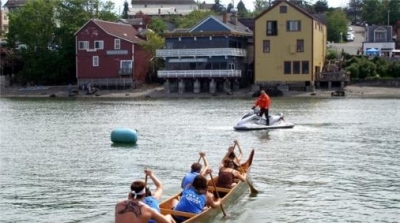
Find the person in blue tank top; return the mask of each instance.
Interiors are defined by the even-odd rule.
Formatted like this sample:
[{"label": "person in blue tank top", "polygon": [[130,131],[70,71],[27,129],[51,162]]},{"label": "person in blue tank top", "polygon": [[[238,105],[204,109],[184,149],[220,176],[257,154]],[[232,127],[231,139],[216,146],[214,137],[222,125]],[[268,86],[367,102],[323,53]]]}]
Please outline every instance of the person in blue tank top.
[{"label": "person in blue tank top", "polygon": [[[221,203],[221,199],[219,198],[215,201],[213,194],[207,191],[207,179],[201,175],[197,175],[194,179],[193,183],[185,188],[182,193],[180,200],[173,200],[173,210],[177,211],[188,212],[197,214],[203,211],[206,206],[207,205],[213,208],[217,208]],[[173,216],[176,222],[181,222],[188,219],[180,216]]]},{"label": "person in blue tank top", "polygon": [[196,176],[200,175],[205,176],[207,173],[207,169],[209,169],[209,165],[207,160],[205,156],[206,155],[204,152],[200,152],[199,154],[202,159],[204,160],[204,164],[205,166],[202,171],[202,166],[199,162],[191,164],[191,169],[183,178],[181,184],[181,188],[184,189],[190,184],[191,184]]},{"label": "person in blue tank top", "polygon": [[[159,179],[153,174],[152,170],[148,169],[145,169],[144,171],[146,176],[148,176],[153,182],[156,187],[156,188],[152,193],[149,188],[150,187],[146,187],[146,195],[143,199],[142,201],[155,210],[160,213],[160,207],[159,209],[160,200],[162,196],[163,190],[163,185]],[[157,222],[151,219],[151,220],[147,222],[151,223],[155,223]]]}]

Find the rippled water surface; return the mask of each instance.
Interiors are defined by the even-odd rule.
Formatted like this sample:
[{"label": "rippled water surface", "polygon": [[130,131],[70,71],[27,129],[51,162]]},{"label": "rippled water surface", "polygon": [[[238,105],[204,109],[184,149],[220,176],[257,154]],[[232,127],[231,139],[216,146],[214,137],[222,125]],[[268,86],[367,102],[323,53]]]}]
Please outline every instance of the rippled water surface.
[{"label": "rippled water surface", "polygon": [[[145,167],[152,168],[165,186],[164,199],[178,191],[182,176],[197,159],[199,151],[205,151],[215,173],[221,157],[234,139],[238,139],[246,156],[253,147],[256,151],[252,172],[253,181],[260,192],[255,198],[245,194],[233,207],[228,209],[229,218],[216,217],[215,222],[400,222],[400,101],[385,99],[323,99],[273,98],[273,113],[283,112],[287,121],[293,122],[296,126],[292,129],[266,131],[236,132],[232,127],[244,112],[250,111],[254,99],[242,100],[185,99],[179,100],[118,100],[0,99],[0,222],[113,222],[115,203],[128,195],[130,183],[134,180],[144,178],[143,171]],[[110,140],[110,132],[117,127],[126,127],[138,130],[139,140],[137,146],[114,146]]]}]

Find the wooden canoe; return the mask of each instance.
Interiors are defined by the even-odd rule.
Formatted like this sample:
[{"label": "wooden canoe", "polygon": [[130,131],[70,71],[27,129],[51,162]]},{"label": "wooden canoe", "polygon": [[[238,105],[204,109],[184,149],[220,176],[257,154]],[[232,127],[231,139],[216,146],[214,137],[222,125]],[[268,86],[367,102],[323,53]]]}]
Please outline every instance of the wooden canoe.
[{"label": "wooden canoe", "polygon": [[[252,184],[250,177],[250,171],[254,155],[254,148],[250,154],[246,162],[240,165],[238,169],[240,172],[244,172],[247,180],[246,182],[239,181],[236,186],[230,189],[217,187],[217,191],[227,193],[222,199],[222,205],[225,210],[229,208],[229,206],[233,205],[237,199],[243,195],[249,188],[249,184]],[[192,213],[176,211],[172,210],[172,201],[176,198],[178,198],[180,193],[179,193],[171,197],[160,203],[160,210],[162,214],[170,214],[190,218],[183,222],[186,223],[199,223],[211,221],[213,219],[223,211],[220,207],[216,208],[207,208],[202,212],[196,215]],[[214,192],[214,187],[210,178],[208,181],[208,189],[210,192]],[[218,176],[212,178],[216,184]]]}]

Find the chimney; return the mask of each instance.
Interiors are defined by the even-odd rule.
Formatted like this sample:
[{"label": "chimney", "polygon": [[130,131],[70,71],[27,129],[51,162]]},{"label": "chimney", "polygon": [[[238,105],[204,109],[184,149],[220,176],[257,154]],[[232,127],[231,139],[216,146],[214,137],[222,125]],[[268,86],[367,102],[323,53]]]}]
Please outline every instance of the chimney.
[{"label": "chimney", "polygon": [[225,23],[226,25],[227,21],[227,15],[228,17],[227,12],[223,12],[223,16],[222,14],[223,18],[223,23]]},{"label": "chimney", "polygon": [[231,12],[230,18],[230,22],[235,25],[237,25],[237,13],[235,9],[232,9]]}]

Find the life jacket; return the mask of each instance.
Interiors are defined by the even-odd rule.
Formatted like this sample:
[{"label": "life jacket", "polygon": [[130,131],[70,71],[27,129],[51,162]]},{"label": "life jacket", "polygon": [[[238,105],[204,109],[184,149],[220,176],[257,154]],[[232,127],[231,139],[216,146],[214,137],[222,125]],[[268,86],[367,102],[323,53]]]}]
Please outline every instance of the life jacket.
[{"label": "life jacket", "polygon": [[255,104],[255,106],[259,106],[261,108],[269,109],[270,105],[270,99],[268,95],[266,94],[261,94],[257,100]]}]

